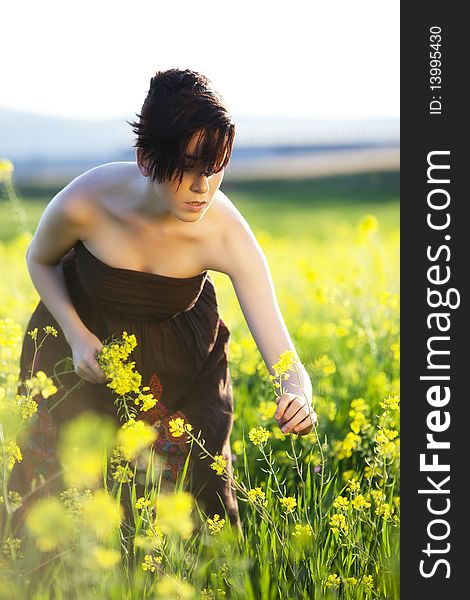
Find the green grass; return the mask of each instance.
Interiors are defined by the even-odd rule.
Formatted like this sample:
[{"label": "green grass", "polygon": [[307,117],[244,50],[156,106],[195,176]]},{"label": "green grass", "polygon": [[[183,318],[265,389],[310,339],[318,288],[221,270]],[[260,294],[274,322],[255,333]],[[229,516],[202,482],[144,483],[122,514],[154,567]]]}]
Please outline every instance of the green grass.
[{"label": "green grass", "polygon": [[372,213],[377,217],[384,232],[397,228],[399,224],[399,173],[378,173],[330,177],[315,179],[284,180],[260,182],[248,182],[226,187],[224,191],[236,205],[254,229],[262,229],[276,236],[314,237],[326,242],[339,221],[352,225],[358,221],[365,213]]}]

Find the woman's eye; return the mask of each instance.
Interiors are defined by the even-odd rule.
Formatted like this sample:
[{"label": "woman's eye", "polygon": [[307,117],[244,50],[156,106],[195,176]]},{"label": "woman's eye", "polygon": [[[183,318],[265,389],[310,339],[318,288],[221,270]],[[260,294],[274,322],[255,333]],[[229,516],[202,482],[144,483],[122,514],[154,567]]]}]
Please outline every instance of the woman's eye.
[{"label": "woman's eye", "polygon": [[[196,165],[194,164],[187,164],[184,166],[184,170],[188,171],[195,170],[196,170]],[[209,170],[203,173],[203,174],[209,177],[214,174],[214,172],[213,170]]]}]

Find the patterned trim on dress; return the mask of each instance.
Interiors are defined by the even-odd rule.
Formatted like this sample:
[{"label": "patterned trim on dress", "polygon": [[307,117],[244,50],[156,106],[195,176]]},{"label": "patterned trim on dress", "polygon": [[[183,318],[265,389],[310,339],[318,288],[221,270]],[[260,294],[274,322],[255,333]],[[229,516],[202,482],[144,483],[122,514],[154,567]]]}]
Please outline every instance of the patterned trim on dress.
[{"label": "patterned trim on dress", "polygon": [[180,437],[175,437],[170,433],[169,426],[170,421],[179,417],[188,422],[187,417],[182,411],[178,410],[170,414],[168,409],[161,400],[163,388],[162,384],[156,373],[153,373],[148,384],[151,392],[157,400],[157,404],[151,409],[140,415],[139,418],[151,425],[157,432],[158,437],[152,446],[156,453],[164,459],[162,477],[167,480],[176,483],[178,475],[182,470],[184,463],[189,452],[189,446],[186,442],[189,438],[188,434],[184,434]]},{"label": "patterned trim on dress", "polygon": [[[39,393],[35,398],[38,405],[37,413],[32,416],[29,425],[30,436],[20,445],[23,452],[23,467],[28,481],[37,480],[44,478],[47,480],[58,472],[62,468],[55,450],[57,439],[57,426],[48,410],[47,403]],[[162,468],[162,474],[163,478],[175,483],[189,452],[189,445],[185,442],[190,437],[186,434],[177,438],[172,436],[169,430],[169,422],[178,417],[188,420],[185,414],[179,410],[171,414],[161,400],[163,387],[157,375],[153,373],[148,384],[152,393],[157,400],[155,407],[137,417],[148,423],[156,429],[158,436],[152,447],[164,460]],[[18,393],[26,395],[27,391],[23,383],[19,386]]]}]

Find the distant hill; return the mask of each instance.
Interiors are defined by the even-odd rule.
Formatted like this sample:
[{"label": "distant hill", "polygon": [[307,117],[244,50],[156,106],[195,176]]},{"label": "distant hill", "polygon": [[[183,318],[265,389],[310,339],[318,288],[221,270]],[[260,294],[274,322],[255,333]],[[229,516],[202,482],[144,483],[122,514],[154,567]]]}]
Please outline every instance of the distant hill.
[{"label": "distant hill", "polygon": [[[96,120],[69,119],[35,114],[9,109],[0,109],[0,157],[9,157],[15,163],[15,176],[18,181],[31,180],[66,180],[98,164],[135,159],[134,134],[126,120],[133,121],[136,115],[129,115],[120,119]],[[241,177],[247,168],[251,175],[266,171],[266,166],[259,170],[256,165],[267,164],[267,169],[288,157],[292,161],[297,156],[305,156],[321,155],[359,150],[394,149],[396,155],[399,144],[399,123],[398,119],[347,121],[313,120],[291,118],[273,118],[235,117],[237,128],[235,144],[231,162],[233,176]],[[310,164],[306,158],[303,164]]]},{"label": "distant hill", "polygon": [[124,119],[114,119],[99,121],[59,118],[6,109],[0,109],[0,155],[7,156],[14,161],[43,161],[61,159],[79,159],[88,158],[92,155],[97,157],[114,155],[132,144],[132,129],[126,124]]}]

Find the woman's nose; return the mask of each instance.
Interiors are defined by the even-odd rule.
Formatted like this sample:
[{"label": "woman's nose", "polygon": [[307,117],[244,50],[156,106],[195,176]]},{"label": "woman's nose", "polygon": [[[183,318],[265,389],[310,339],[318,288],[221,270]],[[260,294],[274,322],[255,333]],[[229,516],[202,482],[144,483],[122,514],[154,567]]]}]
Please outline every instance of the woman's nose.
[{"label": "woman's nose", "polygon": [[203,174],[197,176],[194,180],[191,187],[192,191],[194,191],[200,193],[206,193],[209,189],[209,185],[207,176]]}]

